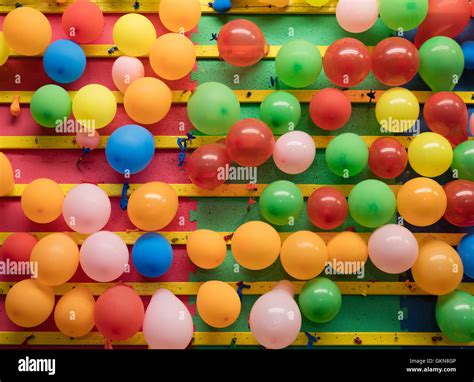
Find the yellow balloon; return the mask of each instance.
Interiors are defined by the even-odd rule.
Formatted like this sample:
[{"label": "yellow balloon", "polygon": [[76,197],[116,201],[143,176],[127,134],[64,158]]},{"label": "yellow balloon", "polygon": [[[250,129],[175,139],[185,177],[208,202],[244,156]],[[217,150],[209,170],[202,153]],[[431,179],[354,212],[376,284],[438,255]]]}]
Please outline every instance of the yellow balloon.
[{"label": "yellow balloon", "polygon": [[307,3],[311,5],[316,7],[320,7],[325,5],[330,1],[328,0],[306,0]]},{"label": "yellow balloon", "polygon": [[420,110],[419,102],[415,95],[407,89],[397,87],[385,91],[376,103],[376,117],[383,130],[394,133],[401,132],[405,132],[412,128],[418,121]]},{"label": "yellow balloon", "polygon": [[408,157],[411,167],[419,174],[426,177],[436,177],[442,174],[448,170],[453,160],[453,150],[449,141],[441,135],[433,132],[427,132],[419,135],[410,143],[408,150]]},{"label": "yellow balloon", "polygon": [[173,32],[181,33],[189,31],[196,27],[200,21],[201,13],[201,5],[199,0],[160,0],[159,14],[160,20],[167,29]]},{"label": "yellow balloon", "polygon": [[139,14],[127,14],[120,17],[114,25],[112,33],[114,43],[121,52],[128,56],[135,56],[133,57],[143,56],[148,54],[153,43],[156,39],[157,35],[154,27],[150,20],[144,16]]},{"label": "yellow balloon", "polygon": [[96,84],[91,84],[83,87],[77,92],[73,99],[72,105],[72,109],[75,119],[85,128],[89,131],[102,128],[106,126],[114,119],[117,109],[117,102],[115,96],[109,89],[104,86]]},{"label": "yellow balloon", "polygon": [[14,178],[13,170],[10,162],[4,154],[0,152],[0,197],[9,194],[13,189],[15,183]]},{"label": "yellow balloon", "polygon": [[9,57],[10,53],[10,48],[7,42],[3,33],[4,32],[0,32],[0,66],[1,66],[6,62]]}]

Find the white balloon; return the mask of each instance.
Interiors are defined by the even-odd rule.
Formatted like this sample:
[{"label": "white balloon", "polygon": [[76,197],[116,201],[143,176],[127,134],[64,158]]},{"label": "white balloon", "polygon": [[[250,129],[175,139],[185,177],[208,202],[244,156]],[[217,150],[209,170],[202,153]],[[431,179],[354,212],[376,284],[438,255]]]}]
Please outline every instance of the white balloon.
[{"label": "white balloon", "polygon": [[339,0],[336,9],[336,17],[339,24],[346,31],[353,33],[359,33],[364,32],[371,28],[374,25],[378,18],[379,12],[377,0]]}]

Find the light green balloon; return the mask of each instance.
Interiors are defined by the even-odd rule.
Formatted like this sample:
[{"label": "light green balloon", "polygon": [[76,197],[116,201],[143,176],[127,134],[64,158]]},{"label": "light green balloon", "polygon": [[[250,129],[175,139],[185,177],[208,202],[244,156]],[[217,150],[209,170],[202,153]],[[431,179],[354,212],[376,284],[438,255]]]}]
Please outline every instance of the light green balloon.
[{"label": "light green balloon", "polygon": [[452,170],[457,172],[458,178],[468,180],[474,182],[474,140],[470,140],[461,143],[454,148],[453,157],[453,161],[451,167]]},{"label": "light green balloon", "polygon": [[260,110],[261,119],[271,128],[274,134],[281,135],[296,129],[301,117],[301,108],[299,100],[293,95],[287,92],[281,91],[277,91],[269,94],[261,103]]},{"label": "light green balloon", "polygon": [[64,123],[64,119],[68,119],[71,113],[72,102],[68,92],[61,87],[53,84],[45,85],[36,90],[32,97],[30,104],[31,113],[33,118],[39,125],[50,128],[60,127],[60,123]]},{"label": "light green balloon", "polygon": [[306,282],[299,296],[299,306],[304,316],[311,321],[317,323],[324,323],[330,321],[337,315],[340,310],[342,302],[341,292],[336,284],[332,281],[322,276]]},{"label": "light green balloon", "polygon": [[474,297],[470,293],[463,291],[457,290],[447,295],[439,296],[436,305],[436,321],[442,332],[450,339],[457,342],[464,343],[474,341]]},{"label": "light green balloon", "polygon": [[361,137],[353,133],[344,133],[332,139],[328,145],[325,154],[326,163],[331,172],[342,177],[350,177],[358,174],[364,170],[368,163],[369,151],[367,144],[363,141]]},{"label": "light green balloon", "polygon": [[284,180],[279,180],[268,185],[264,190],[259,199],[259,209],[262,216],[271,224],[282,226],[290,224],[290,219],[295,220],[300,214],[303,208],[304,204],[303,196],[299,188],[292,182]]},{"label": "light green balloon", "polygon": [[379,9],[382,22],[388,27],[393,30],[400,31],[402,32],[411,30],[419,26],[423,22],[427,15],[428,11],[428,0],[380,0],[380,4]]}]

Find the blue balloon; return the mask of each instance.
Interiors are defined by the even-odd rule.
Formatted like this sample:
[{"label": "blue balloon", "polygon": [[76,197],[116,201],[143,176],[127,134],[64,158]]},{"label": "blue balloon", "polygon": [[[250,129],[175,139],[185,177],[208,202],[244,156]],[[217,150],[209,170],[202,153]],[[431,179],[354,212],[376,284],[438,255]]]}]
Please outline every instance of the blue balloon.
[{"label": "blue balloon", "polygon": [[464,268],[464,274],[473,279],[474,279],[474,233],[472,233],[463,237],[463,238],[457,246],[457,250],[462,260]]},{"label": "blue balloon", "polygon": [[80,78],[84,72],[86,65],[86,56],[82,48],[77,44],[69,40],[62,39],[54,42],[49,45],[44,54],[43,61],[43,65],[46,72],[49,77],[56,82],[65,84],[73,82]]},{"label": "blue balloon", "polygon": [[468,69],[474,69],[474,41],[465,41],[461,46],[462,49],[464,54],[465,62],[465,68]]},{"label": "blue balloon", "polygon": [[106,158],[110,166],[116,171],[123,174],[135,174],[145,169],[152,161],[155,150],[155,144],[153,135],[146,129],[137,125],[126,125],[121,127],[112,133],[106,145]]},{"label": "blue balloon", "polygon": [[216,0],[212,3],[212,7],[216,12],[221,13],[225,13],[227,12],[231,9],[232,5],[231,1],[229,0]]},{"label": "blue balloon", "polygon": [[157,277],[161,276],[167,272],[171,266],[173,259],[173,252],[172,247],[167,239],[160,234],[151,232],[143,235],[137,240],[132,250],[132,262],[139,273],[147,277]]}]

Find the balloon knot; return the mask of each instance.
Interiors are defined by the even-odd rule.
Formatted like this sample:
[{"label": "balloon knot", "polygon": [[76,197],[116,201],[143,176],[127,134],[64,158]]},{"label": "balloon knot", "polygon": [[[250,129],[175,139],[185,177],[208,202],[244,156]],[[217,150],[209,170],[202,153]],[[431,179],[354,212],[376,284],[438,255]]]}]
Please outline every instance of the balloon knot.
[{"label": "balloon knot", "polygon": [[211,37],[210,41],[216,41],[218,38],[218,34],[216,33],[211,33]]},{"label": "balloon knot", "polygon": [[376,96],[376,92],[375,90],[371,90],[367,93],[366,94],[369,99],[369,104],[368,102],[369,107],[375,100]]},{"label": "balloon knot", "polygon": [[80,165],[86,156],[86,155],[92,151],[90,148],[83,148],[82,153],[80,157],[76,163],[76,167],[79,168],[80,166]]},{"label": "balloon knot", "polygon": [[271,87],[277,88],[278,86],[278,77],[274,77],[272,76],[271,75],[270,80]]},{"label": "balloon knot", "polygon": [[177,140],[177,144],[180,150],[179,156],[178,157],[179,161],[178,166],[181,167],[183,166],[185,160],[186,152],[188,148],[188,143],[194,139],[197,138],[190,133],[187,133],[187,134],[186,138],[179,137]]},{"label": "balloon knot", "polygon": [[21,346],[25,346],[29,345],[28,342],[36,337],[32,334],[30,335],[25,338],[21,344]]},{"label": "balloon knot", "polygon": [[436,335],[438,336],[432,336],[431,339],[434,343],[435,342],[442,341],[443,339],[444,338],[440,335]]},{"label": "balloon knot", "polygon": [[130,187],[128,183],[124,183],[123,185],[121,197],[120,202],[120,208],[125,211],[127,208],[128,204],[128,200],[127,193]]},{"label": "balloon knot", "polygon": [[230,233],[232,234],[226,235],[223,237],[225,241],[227,241],[231,240],[234,234],[235,233]]},{"label": "balloon knot", "polygon": [[111,342],[111,340],[107,338],[106,337],[105,344],[105,349],[108,350],[112,350],[113,348]]},{"label": "balloon knot", "polygon": [[314,336],[310,333],[305,331],[306,332],[304,332],[307,337],[308,341],[307,346],[308,349],[312,349],[314,344],[317,343],[320,337],[316,337]]},{"label": "balloon knot", "polygon": [[238,284],[236,284],[238,288],[237,287],[237,292],[240,299],[242,301],[243,289],[250,289],[251,287],[250,285],[246,284],[245,285],[243,281],[239,282],[236,283]]},{"label": "balloon knot", "polygon": [[256,202],[255,198],[252,196],[250,196],[247,207],[247,212],[249,212],[251,208]]},{"label": "balloon knot", "polygon": [[354,340],[354,343],[358,345],[361,345],[362,343],[362,339],[360,337],[356,337]]},{"label": "balloon knot", "polygon": [[18,8],[23,7],[23,3],[22,5],[20,2],[16,2],[18,3],[15,3],[15,8]]},{"label": "balloon knot", "polygon": [[140,3],[139,1],[135,1],[133,4],[133,6],[134,10],[138,10],[140,7]]},{"label": "balloon knot", "polygon": [[116,52],[117,50],[118,52],[118,47],[114,46],[109,49],[108,50],[108,54],[112,54]]},{"label": "balloon knot", "polygon": [[21,111],[19,99],[19,95],[14,95],[13,98],[12,102],[10,106],[10,112],[14,117],[18,117]]},{"label": "balloon knot", "polygon": [[237,339],[236,337],[233,337],[230,344],[230,348],[232,349],[236,349],[236,345]]}]

